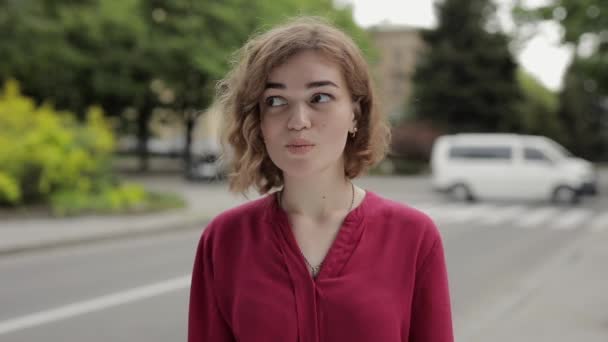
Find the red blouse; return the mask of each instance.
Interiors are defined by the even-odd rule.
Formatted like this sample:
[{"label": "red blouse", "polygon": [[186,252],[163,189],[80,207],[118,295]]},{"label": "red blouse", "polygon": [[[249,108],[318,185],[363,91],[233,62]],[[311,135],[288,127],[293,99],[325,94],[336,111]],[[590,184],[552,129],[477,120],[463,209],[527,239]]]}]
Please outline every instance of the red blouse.
[{"label": "red blouse", "polygon": [[319,342],[323,341],[376,342],[406,341],[415,342],[442,342],[453,341],[450,301],[444,252],[440,235],[431,219],[416,209],[388,200],[368,191],[362,203],[348,214],[316,278],[311,277],[290,227],[286,213],[278,206],[275,195],[266,196],[222,213],[209,224],[202,235],[194,263],[190,296],[188,342],[234,341],[249,342],[259,341],[270,342]]}]

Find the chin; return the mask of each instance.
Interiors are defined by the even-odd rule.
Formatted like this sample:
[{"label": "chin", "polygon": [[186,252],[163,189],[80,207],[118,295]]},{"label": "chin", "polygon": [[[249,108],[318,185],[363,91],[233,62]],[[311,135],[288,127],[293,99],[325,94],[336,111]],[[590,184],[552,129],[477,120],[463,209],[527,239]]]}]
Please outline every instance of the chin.
[{"label": "chin", "polygon": [[333,168],[340,167],[343,169],[343,164],[338,162],[328,163],[322,163],[317,160],[299,160],[297,161],[285,161],[281,163],[280,168],[283,172],[285,176],[289,177],[298,178],[306,178],[317,177],[329,170]]}]

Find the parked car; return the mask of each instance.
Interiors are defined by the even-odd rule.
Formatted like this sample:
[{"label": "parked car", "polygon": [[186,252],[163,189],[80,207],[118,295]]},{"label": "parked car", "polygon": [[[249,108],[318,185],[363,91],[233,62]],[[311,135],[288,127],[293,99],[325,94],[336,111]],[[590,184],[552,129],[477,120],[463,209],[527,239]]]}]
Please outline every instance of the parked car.
[{"label": "parked car", "polygon": [[191,180],[215,181],[224,179],[227,175],[228,171],[225,163],[218,153],[209,153],[207,154],[193,156],[190,168],[186,174],[186,177]]},{"label": "parked car", "polygon": [[495,133],[441,135],[434,143],[431,154],[432,183],[435,190],[447,193],[456,199],[470,201],[488,198],[546,199],[560,203],[577,203],[584,194],[597,194],[597,176],[592,163],[586,160],[576,157],[556,142],[546,137],[527,135]]},{"label": "parked car", "polygon": [[191,180],[216,181],[225,179],[228,176],[229,170],[228,160],[232,157],[232,150],[228,147],[225,151],[223,147],[219,142],[219,139],[209,138],[205,139],[200,139],[193,144],[193,155],[190,168],[187,173],[187,178]]}]

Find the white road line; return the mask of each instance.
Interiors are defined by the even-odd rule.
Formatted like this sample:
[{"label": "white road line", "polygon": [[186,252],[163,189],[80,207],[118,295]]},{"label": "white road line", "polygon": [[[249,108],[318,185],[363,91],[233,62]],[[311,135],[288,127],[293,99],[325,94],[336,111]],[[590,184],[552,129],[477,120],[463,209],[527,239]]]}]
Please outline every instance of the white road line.
[{"label": "white road line", "polygon": [[0,335],[27,328],[92,312],[158,295],[169,292],[186,288],[190,286],[191,275],[187,275],[182,277],[171,279],[161,282],[107,295],[89,300],[74,303],[54,309],[39,312],[16,318],[0,322]]},{"label": "white road line", "polygon": [[595,232],[608,231],[608,212],[606,212],[599,215],[595,218],[594,219],[590,225],[590,227],[591,231]]},{"label": "white road line", "polygon": [[431,216],[431,213],[438,208],[437,207],[437,206],[432,204],[426,203],[422,203],[418,204],[407,204],[411,207],[423,212],[428,215]]},{"label": "white road line", "polygon": [[444,206],[433,211],[433,217],[438,221],[445,223],[450,223],[454,221],[454,217],[462,216],[462,211],[466,211],[471,206],[460,204],[449,204]]},{"label": "white road line", "polygon": [[514,219],[523,215],[523,213],[528,209],[523,206],[517,205],[513,205],[511,206],[504,207],[495,212],[490,216],[483,218],[480,222],[481,225],[494,226],[501,224]]},{"label": "white road line", "polygon": [[593,215],[593,212],[590,210],[578,208],[579,209],[573,209],[566,212],[555,219],[553,224],[551,228],[558,230],[570,230],[582,227],[585,221]]},{"label": "white road line", "polygon": [[[463,223],[467,221],[492,222],[496,220],[496,216],[502,217],[505,210],[505,208],[499,206],[487,204],[465,204],[459,203],[457,204],[451,203],[449,204],[438,205],[424,204],[414,206],[418,209],[424,212],[433,219],[445,223]],[[507,214],[513,215],[517,213],[508,213]],[[525,210],[522,206],[520,211]]]},{"label": "white road line", "polygon": [[427,203],[420,203],[416,204],[406,203],[407,205],[420,211],[424,213],[431,218],[431,220],[437,224],[438,223],[436,215],[436,213],[440,212],[443,208],[443,206],[435,204]]},{"label": "white road line", "polygon": [[476,219],[480,216],[485,216],[494,211],[495,207],[491,205],[481,204],[477,205],[472,205],[464,207],[457,211],[453,212],[450,218],[451,222],[460,223]]},{"label": "white road line", "polygon": [[556,208],[548,207],[541,207],[543,208],[536,209],[529,213],[530,214],[521,218],[521,219],[514,222],[514,225],[521,228],[532,228],[540,226],[540,224],[547,220],[551,218],[559,212]]}]

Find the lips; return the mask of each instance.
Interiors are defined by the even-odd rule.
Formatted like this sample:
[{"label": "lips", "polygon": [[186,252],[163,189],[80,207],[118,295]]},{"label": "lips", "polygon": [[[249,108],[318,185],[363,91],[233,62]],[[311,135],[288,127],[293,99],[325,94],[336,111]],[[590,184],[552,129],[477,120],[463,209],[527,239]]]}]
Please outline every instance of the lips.
[{"label": "lips", "polygon": [[309,152],[314,148],[315,144],[307,140],[303,139],[294,139],[289,142],[286,146],[287,149],[290,153],[295,154],[304,154]]},{"label": "lips", "polygon": [[289,141],[286,147],[299,147],[314,146],[314,143],[305,139],[294,139],[290,141]]}]

